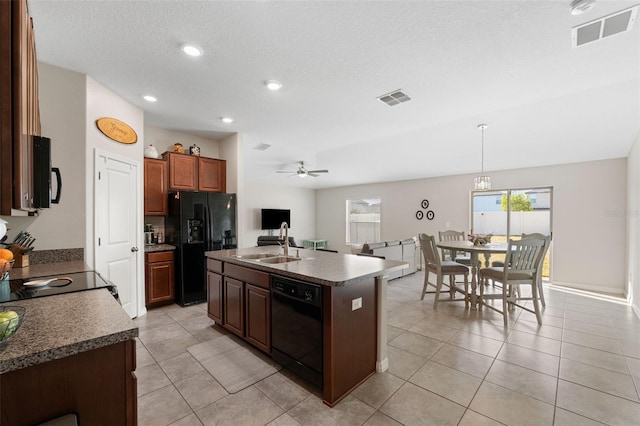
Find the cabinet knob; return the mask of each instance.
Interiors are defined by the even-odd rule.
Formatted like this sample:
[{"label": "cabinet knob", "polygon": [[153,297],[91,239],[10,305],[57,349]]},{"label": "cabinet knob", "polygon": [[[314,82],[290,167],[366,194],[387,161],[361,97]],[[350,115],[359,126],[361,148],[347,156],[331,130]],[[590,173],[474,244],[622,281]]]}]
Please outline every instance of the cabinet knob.
[{"label": "cabinet knob", "polygon": [[134,246],[135,247],[131,247],[131,252],[138,252],[139,250],[138,248]]}]

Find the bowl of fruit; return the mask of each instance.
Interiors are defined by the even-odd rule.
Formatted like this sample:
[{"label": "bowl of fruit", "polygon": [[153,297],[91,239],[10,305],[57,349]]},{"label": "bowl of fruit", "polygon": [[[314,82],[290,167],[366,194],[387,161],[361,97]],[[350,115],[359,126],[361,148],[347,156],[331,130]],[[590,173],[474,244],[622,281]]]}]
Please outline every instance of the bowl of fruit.
[{"label": "bowl of fruit", "polygon": [[22,323],[26,313],[26,308],[19,306],[0,306],[0,343],[6,341],[14,335]]}]

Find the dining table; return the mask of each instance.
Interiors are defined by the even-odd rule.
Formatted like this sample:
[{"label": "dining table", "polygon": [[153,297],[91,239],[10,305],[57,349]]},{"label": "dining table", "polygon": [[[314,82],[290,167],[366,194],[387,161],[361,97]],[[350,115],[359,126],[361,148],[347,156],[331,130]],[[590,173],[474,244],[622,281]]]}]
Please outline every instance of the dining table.
[{"label": "dining table", "polygon": [[480,265],[479,255],[484,254],[485,267],[489,267],[489,259],[492,254],[507,254],[508,244],[499,242],[489,243],[482,245],[475,245],[470,241],[441,241],[436,243],[437,247],[451,251],[452,255],[452,259],[455,259],[456,252],[465,252],[470,254],[471,276],[472,274],[471,285],[471,293],[469,296],[472,310],[477,310],[478,298],[477,291],[477,287],[479,280],[478,273]]}]

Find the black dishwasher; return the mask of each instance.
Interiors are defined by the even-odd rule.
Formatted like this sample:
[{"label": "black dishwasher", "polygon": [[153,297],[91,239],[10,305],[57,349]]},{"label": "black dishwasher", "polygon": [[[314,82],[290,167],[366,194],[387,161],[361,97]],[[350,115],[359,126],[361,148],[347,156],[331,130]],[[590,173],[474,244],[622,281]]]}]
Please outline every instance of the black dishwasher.
[{"label": "black dishwasher", "polygon": [[272,358],[278,363],[312,383],[322,389],[323,357],[322,307],[322,290],[321,286],[275,275],[272,275],[271,283],[272,313]]}]

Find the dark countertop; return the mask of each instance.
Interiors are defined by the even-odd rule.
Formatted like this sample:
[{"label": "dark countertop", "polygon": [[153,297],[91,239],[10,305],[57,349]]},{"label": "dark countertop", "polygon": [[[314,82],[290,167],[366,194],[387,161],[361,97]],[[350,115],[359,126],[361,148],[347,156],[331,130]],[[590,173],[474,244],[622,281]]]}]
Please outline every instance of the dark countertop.
[{"label": "dark countertop", "polygon": [[138,336],[138,328],[106,288],[3,303],[0,306],[14,305],[26,307],[27,311],[23,323],[12,338],[0,344],[0,374],[125,341]]},{"label": "dark countertop", "polygon": [[78,272],[83,272],[93,270],[83,261],[70,261],[66,262],[48,263],[30,265],[30,266],[23,268],[14,268],[9,272],[10,279],[21,279],[35,277],[45,276],[60,275]]},{"label": "dark countertop", "polygon": [[175,246],[168,244],[154,244],[152,245],[145,245],[144,251],[145,253],[156,252],[168,251],[172,251],[176,250],[176,246]]},{"label": "dark countertop", "polygon": [[289,256],[299,255],[303,260],[279,264],[269,264],[253,260],[238,258],[237,255],[246,255],[262,253],[272,253],[283,254],[283,249],[278,246],[263,246],[231,250],[209,251],[204,254],[210,258],[292,278],[327,286],[342,286],[368,278],[387,274],[394,271],[407,268],[408,264],[404,262],[359,256],[350,254],[341,254],[294,248],[289,248]]}]

